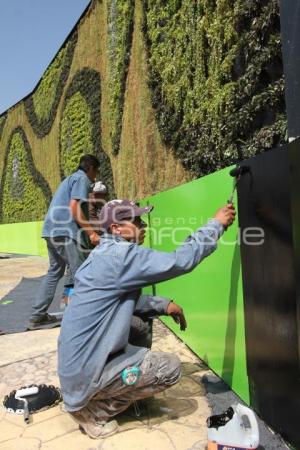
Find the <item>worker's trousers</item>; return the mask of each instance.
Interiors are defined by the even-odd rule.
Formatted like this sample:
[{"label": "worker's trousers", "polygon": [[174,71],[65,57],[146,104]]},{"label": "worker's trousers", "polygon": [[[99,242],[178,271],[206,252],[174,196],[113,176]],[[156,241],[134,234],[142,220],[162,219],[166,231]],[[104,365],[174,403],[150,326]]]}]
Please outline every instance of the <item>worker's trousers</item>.
[{"label": "worker's trousers", "polygon": [[65,285],[69,285],[74,283],[74,279],[75,273],[78,268],[88,256],[88,252],[84,252],[77,242],[66,237],[56,237],[52,238],[46,238],[49,260],[50,265],[48,271],[41,284],[36,296],[32,311],[32,318],[44,316],[54,297],[57,285],[60,279],[64,276],[66,265],[68,265],[70,270]]},{"label": "worker's trousers", "polygon": [[156,352],[148,351],[140,367],[142,374],[137,383],[130,386],[124,384],[120,375],[109,383],[108,385],[92,398],[87,405],[80,413],[91,413],[102,421],[107,421],[112,417],[124,411],[135,401],[149,397],[166,389],[174,384],[179,380],[181,372],[179,359],[176,355],[162,352]]}]

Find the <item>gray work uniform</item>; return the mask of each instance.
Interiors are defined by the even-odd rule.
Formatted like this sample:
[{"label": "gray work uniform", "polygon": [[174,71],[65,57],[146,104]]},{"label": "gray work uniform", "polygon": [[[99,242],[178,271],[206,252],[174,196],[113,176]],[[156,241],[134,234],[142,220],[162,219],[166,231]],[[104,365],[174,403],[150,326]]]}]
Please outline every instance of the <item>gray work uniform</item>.
[{"label": "gray work uniform", "polygon": [[75,273],[88,254],[88,250],[85,251],[87,239],[85,232],[81,229],[72,216],[69,204],[72,199],[81,201],[81,208],[88,210],[87,200],[91,187],[91,181],[83,170],[78,170],[63,181],[58,188],[52,200],[45,218],[42,231],[42,236],[46,241],[49,259],[49,269],[41,284],[36,297],[32,312],[32,318],[44,316],[54,297],[56,288],[59,281],[65,273],[66,264],[69,266],[69,273],[68,277],[65,281],[65,285],[73,285]]},{"label": "gray work uniform", "polygon": [[[132,314],[137,312],[159,310],[158,303],[162,301],[162,314],[165,309],[164,299],[140,295],[143,287],[180,276],[193,270],[202,260],[216,249],[216,243],[223,231],[223,227],[219,221],[213,219],[193,234],[179,247],[171,253],[160,252],[131,243],[118,236],[106,234],[102,236],[99,244],[77,271],[75,277],[75,289],[63,318],[58,344],[58,372],[66,410],[71,412],[78,411],[100,396],[115,382],[120,383],[120,375],[124,368],[134,365],[149,367],[149,356],[146,356],[149,349],[128,344]],[[163,368],[166,362],[158,358],[157,371],[162,373],[161,379],[164,380]],[[179,376],[177,367],[174,374],[170,373],[165,381],[166,385]],[[142,376],[152,383],[154,378]]]}]

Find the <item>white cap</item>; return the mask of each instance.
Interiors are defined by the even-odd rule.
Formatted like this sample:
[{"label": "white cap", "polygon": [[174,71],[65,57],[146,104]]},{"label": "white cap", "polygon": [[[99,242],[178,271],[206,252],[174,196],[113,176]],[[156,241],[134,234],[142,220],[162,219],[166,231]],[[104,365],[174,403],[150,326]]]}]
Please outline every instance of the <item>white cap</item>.
[{"label": "white cap", "polygon": [[104,183],[101,182],[101,181],[97,181],[99,182],[96,182],[93,188],[93,192],[96,193],[103,193],[103,194],[107,193],[107,188]]}]

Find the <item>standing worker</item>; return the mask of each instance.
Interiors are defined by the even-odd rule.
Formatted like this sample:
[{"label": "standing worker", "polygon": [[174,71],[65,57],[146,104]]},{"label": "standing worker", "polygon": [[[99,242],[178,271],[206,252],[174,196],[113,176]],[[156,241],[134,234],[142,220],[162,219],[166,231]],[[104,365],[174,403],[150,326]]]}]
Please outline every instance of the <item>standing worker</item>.
[{"label": "standing worker", "polygon": [[94,186],[92,191],[89,195],[89,220],[93,225],[95,229],[98,228],[99,230],[99,216],[101,209],[107,201],[108,195],[108,191],[106,185],[100,181],[97,181]]},{"label": "standing worker", "polygon": [[[106,185],[100,181],[97,181],[94,185],[91,193],[89,193],[88,204],[88,218],[91,225],[96,232],[99,233],[100,229],[99,215],[102,207],[106,203],[108,195],[108,191]],[[65,284],[65,289],[61,301],[61,308],[63,309],[69,304],[70,298],[71,293],[72,295],[74,283],[69,266],[67,266],[66,269],[65,279],[68,280]],[[92,250],[94,247],[92,244],[87,246]],[[87,251],[87,257],[89,252]]]},{"label": "standing worker", "polygon": [[140,208],[133,202],[126,200],[113,200],[105,204],[100,213],[101,226],[105,231],[99,244],[76,272],[74,292],[70,303],[64,315],[58,345],[58,370],[65,408],[85,432],[92,438],[100,438],[114,434],[118,428],[117,422],[111,418],[125,410],[137,400],[151,396],[166,389],[177,382],[180,376],[180,361],[176,355],[162,352],[153,352],[147,348],[133,345],[128,342],[132,316],[135,312],[152,314],[160,308],[156,305],[161,304],[161,311],[171,315],[185,330],[186,324],[182,309],[175,304],[159,297],[141,295],[141,289],[152,284],[168,280],[192,271],[201,261],[215,250],[217,241],[227,227],[233,223],[235,216],[234,205],[227,205],[217,211],[214,218],[186,239],[184,243],[171,253],[161,252],[139,246],[144,242],[146,224],[141,218],[142,214],[149,213],[153,207]]},{"label": "standing worker", "polygon": [[69,278],[66,284],[70,287],[74,282],[74,276],[77,269],[88,255],[87,240],[95,247],[99,242],[99,235],[87,220],[88,214],[88,198],[92,183],[94,183],[100,166],[99,160],[93,155],[88,154],[81,157],[77,171],[66,178],[59,186],[52,200],[45,218],[42,232],[42,236],[46,241],[50,265],[47,273],[42,282],[34,303],[29,324],[30,329],[46,328],[58,325],[59,321],[55,316],[50,316],[47,311],[54,297],[57,285],[64,274],[66,265],[70,268]]}]

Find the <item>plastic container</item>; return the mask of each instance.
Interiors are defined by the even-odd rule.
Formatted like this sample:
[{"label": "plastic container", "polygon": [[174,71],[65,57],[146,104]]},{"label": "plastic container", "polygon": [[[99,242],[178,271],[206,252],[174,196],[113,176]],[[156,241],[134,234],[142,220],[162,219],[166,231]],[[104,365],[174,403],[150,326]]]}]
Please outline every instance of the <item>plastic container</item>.
[{"label": "plastic container", "polygon": [[256,449],[259,445],[259,431],[256,417],[253,411],[245,406],[240,404],[236,404],[231,406],[224,414],[209,417],[207,420],[208,432],[208,450],[248,450]]}]

